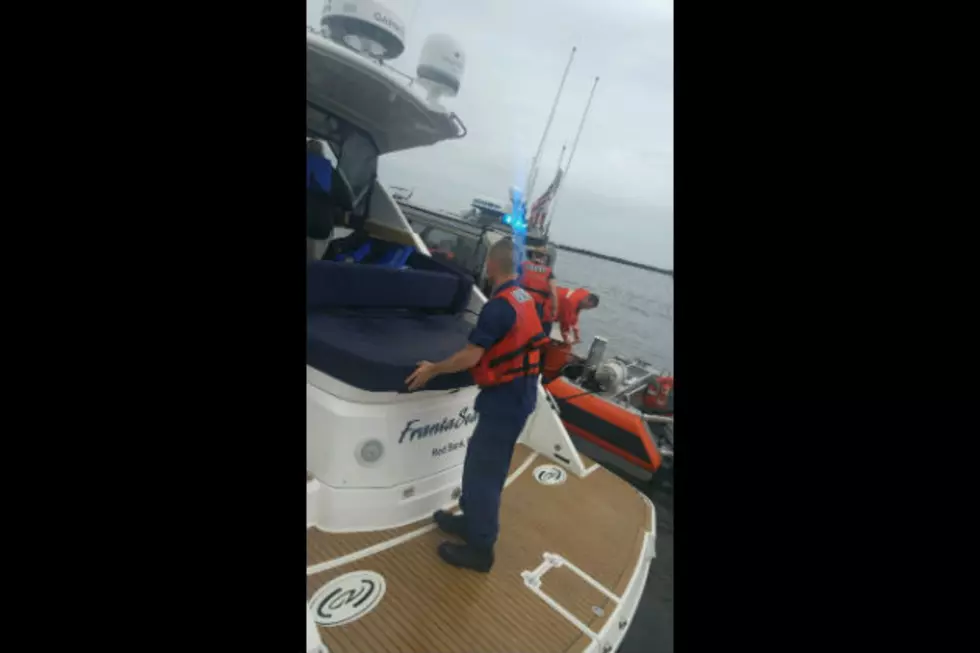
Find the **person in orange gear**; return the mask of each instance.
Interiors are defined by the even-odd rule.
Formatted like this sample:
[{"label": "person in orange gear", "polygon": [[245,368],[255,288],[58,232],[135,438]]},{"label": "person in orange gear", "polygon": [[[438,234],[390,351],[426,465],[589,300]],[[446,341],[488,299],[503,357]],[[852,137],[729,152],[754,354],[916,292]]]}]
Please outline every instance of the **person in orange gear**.
[{"label": "person in orange gear", "polygon": [[576,344],[581,341],[578,326],[579,318],[581,310],[590,310],[598,306],[600,297],[584,288],[574,289],[559,287],[557,291],[559,301],[558,318],[563,340],[567,343]]},{"label": "person in orange gear", "polygon": [[406,381],[409,390],[419,390],[435,375],[470,370],[480,390],[473,406],[480,416],[467,445],[462,475],[461,515],[441,510],[435,512],[433,518],[440,530],[463,539],[464,545],[446,541],[438,546],[438,555],[449,564],[488,573],[494,562],[493,548],[498,536],[500,500],[514,448],[528,418],[535,411],[541,366],[541,348],[547,340],[542,330],[533,298],[517,282],[513,241],[506,238],[494,244],[488,253],[487,268],[493,287],[490,299],[484,306],[464,348],[439,363],[422,361]]},{"label": "person in orange gear", "polygon": [[528,260],[522,261],[519,281],[520,285],[531,294],[535,301],[539,317],[544,333],[550,337],[553,323],[558,313],[558,302],[557,283],[552,268],[547,265],[547,259],[544,254],[532,251],[528,253]]}]

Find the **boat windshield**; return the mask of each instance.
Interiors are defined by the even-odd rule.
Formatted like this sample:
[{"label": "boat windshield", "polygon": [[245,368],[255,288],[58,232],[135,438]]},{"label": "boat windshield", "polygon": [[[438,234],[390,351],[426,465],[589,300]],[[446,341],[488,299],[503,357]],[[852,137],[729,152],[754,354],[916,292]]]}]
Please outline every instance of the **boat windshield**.
[{"label": "boat windshield", "polygon": [[490,209],[483,207],[478,207],[474,206],[471,210],[470,215],[471,220],[482,226],[487,226],[499,224],[503,224],[503,220],[506,213],[505,211]]},{"label": "boat windshield", "polygon": [[353,196],[353,214],[357,217],[363,217],[366,213],[370,194],[377,172],[378,151],[373,142],[365,135],[358,131],[352,131],[343,143],[338,156],[338,169],[350,185]]},{"label": "boat windshield", "polygon": [[376,177],[379,152],[374,143],[368,135],[350,123],[320,109],[311,107],[308,113],[308,130],[313,135],[326,141],[334,156],[338,171],[350,187],[352,199],[352,215],[356,218],[362,218],[367,215],[371,192]]}]

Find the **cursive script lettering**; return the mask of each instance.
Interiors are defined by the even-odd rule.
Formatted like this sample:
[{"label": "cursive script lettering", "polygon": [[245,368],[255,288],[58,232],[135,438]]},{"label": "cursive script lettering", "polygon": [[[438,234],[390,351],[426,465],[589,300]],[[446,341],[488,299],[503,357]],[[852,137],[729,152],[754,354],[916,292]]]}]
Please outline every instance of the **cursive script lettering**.
[{"label": "cursive script lettering", "polygon": [[437,422],[428,424],[421,424],[419,419],[410,420],[405,426],[399,438],[399,444],[404,442],[407,436],[409,441],[420,440],[432,436],[454,431],[473,423],[477,420],[479,414],[467,407],[463,407],[456,416],[446,417]]}]

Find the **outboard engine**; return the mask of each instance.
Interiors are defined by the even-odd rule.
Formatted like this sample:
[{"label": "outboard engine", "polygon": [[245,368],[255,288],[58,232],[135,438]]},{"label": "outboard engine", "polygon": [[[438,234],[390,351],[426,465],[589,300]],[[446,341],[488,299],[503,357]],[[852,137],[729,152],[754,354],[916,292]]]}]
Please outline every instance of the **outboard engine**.
[{"label": "outboard engine", "polygon": [[601,394],[609,395],[613,395],[623,388],[628,375],[626,367],[620,360],[611,359],[600,363],[596,368],[594,374],[594,378],[600,390]]},{"label": "outboard engine", "polygon": [[596,368],[603,359],[608,341],[604,338],[599,336],[595,336],[589,350],[585,364],[587,368]]},{"label": "outboard engine", "polygon": [[594,392],[605,392],[614,379],[615,372],[607,370],[604,382],[598,378],[597,374],[602,365],[607,343],[606,339],[599,336],[594,336],[586,360],[580,365],[581,371],[576,374],[577,381],[585,388]]}]

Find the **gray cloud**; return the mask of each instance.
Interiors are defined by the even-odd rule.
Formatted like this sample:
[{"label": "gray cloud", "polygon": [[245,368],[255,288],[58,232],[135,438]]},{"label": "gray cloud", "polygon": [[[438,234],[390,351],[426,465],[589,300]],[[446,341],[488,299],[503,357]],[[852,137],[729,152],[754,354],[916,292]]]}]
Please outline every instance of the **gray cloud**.
[{"label": "gray cloud", "polygon": [[[467,66],[459,97],[445,102],[464,120],[469,132],[465,139],[384,157],[380,172],[388,184],[416,187],[415,201],[440,208],[460,211],[477,195],[505,198],[509,185],[523,185],[572,45],[579,47],[542,158],[536,195],[551,181],[563,143],[570,148],[594,78],[601,76],[597,92],[573,165],[559,197],[551,236],[558,241],[666,267],[673,267],[673,0],[380,0],[404,20],[407,28],[406,52],[392,64],[401,70],[413,74],[424,39],[432,33],[449,33],[461,43],[467,55]],[[307,23],[318,26],[322,0],[307,0]]]}]

